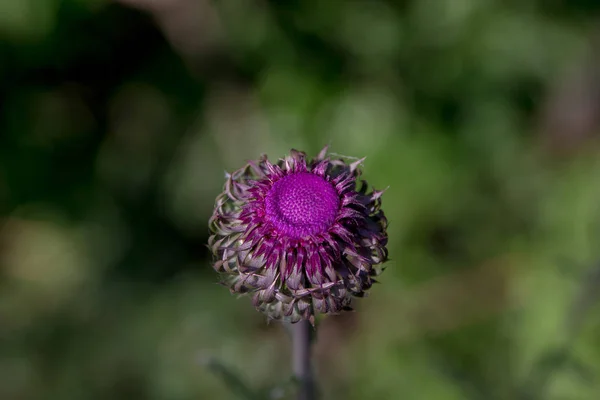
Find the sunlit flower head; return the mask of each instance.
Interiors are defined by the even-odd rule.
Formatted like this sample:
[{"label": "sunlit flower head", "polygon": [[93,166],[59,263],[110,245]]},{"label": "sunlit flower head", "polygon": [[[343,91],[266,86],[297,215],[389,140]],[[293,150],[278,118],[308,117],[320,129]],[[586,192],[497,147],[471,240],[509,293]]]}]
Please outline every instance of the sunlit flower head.
[{"label": "sunlit flower head", "polygon": [[326,147],[313,160],[307,160],[304,153],[294,150],[276,164],[272,164],[265,156],[228,175],[223,192],[217,197],[214,211],[209,223],[212,235],[209,240],[209,246],[216,258],[214,269],[221,273],[223,283],[235,293],[248,293],[252,295],[254,306],[272,318],[296,322],[303,318],[314,323],[315,313],[335,313],[350,309],[353,297],[363,297],[380,271],[379,266],[387,260],[387,221],[380,207],[382,191],[369,191],[367,183],[359,179],[361,159],[347,164],[343,158],[328,159]]}]

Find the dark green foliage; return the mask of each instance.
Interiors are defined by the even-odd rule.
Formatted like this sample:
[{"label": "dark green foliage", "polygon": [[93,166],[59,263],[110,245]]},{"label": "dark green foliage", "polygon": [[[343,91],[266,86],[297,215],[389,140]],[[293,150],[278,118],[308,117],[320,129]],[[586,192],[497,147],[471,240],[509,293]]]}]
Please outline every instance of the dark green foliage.
[{"label": "dark green foliage", "polygon": [[285,389],[290,375],[288,340],[281,325],[271,324],[217,285],[207,248],[207,223],[226,172],[265,152],[274,159],[297,147],[313,155],[328,143],[332,153],[367,156],[363,177],[377,188],[390,186],[385,195],[391,262],[369,300],[357,302],[357,312],[322,322],[315,351],[320,389],[326,399],[597,399],[600,392],[600,351],[596,267],[600,258],[600,194],[598,1],[421,0],[417,1],[199,1],[11,0],[0,2],[0,399],[234,399],[236,386],[197,361],[202,358],[219,360],[262,398],[280,383]]}]

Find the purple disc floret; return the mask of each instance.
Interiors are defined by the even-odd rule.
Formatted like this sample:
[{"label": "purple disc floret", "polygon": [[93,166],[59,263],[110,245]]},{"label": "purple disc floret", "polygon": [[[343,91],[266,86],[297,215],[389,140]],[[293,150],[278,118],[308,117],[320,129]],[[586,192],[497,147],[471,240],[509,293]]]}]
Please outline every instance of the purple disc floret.
[{"label": "purple disc floret", "polygon": [[350,308],[353,297],[363,297],[381,270],[380,266],[387,260],[387,221],[380,207],[382,191],[369,191],[366,181],[358,181],[362,159],[349,164],[342,159],[328,159],[326,147],[312,160],[307,160],[304,153],[294,150],[285,158],[273,165],[265,156],[228,175],[223,192],[217,198],[214,211],[209,223],[212,234],[208,244],[216,259],[214,267],[222,276],[222,282],[235,293],[252,293],[255,307],[274,319],[284,319],[294,322],[304,319],[314,322],[315,313],[337,313]]}]

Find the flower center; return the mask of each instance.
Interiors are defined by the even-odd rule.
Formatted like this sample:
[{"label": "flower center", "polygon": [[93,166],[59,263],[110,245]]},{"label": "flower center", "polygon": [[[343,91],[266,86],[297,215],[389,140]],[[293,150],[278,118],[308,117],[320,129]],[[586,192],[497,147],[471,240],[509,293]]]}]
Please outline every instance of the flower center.
[{"label": "flower center", "polygon": [[294,238],[300,238],[312,234],[316,234],[326,231],[335,220],[339,209],[340,201],[337,192],[331,183],[319,176],[308,172],[302,172],[289,175],[275,182],[267,194],[265,201],[266,215],[279,232]]}]

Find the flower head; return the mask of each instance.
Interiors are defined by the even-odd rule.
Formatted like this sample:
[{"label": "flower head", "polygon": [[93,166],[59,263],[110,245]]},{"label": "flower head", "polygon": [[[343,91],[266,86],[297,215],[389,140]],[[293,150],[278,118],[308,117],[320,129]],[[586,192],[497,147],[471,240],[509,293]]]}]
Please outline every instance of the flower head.
[{"label": "flower head", "polygon": [[387,260],[387,221],[380,207],[382,191],[369,191],[366,181],[358,181],[362,159],[349,164],[342,159],[328,159],[326,147],[313,160],[307,160],[304,153],[294,150],[285,158],[273,165],[264,155],[257,161],[251,161],[241,169],[228,175],[223,192],[217,197],[214,211],[209,223],[211,232],[209,246],[216,258],[214,269],[222,274],[222,282],[235,293],[252,293],[255,307],[274,319],[285,319],[294,322],[304,319],[314,322],[315,313],[336,313],[350,308],[353,297],[363,297],[380,271],[379,266]]}]

